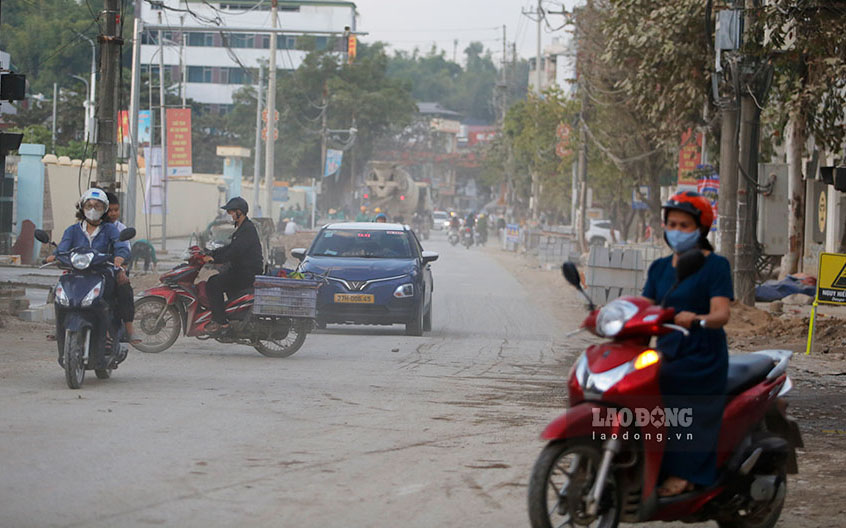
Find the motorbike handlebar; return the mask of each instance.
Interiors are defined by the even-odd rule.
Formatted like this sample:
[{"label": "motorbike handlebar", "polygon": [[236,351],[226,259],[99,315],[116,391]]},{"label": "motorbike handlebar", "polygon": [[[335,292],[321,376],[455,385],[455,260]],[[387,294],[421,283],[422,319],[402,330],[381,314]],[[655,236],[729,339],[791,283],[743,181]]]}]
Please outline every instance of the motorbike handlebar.
[{"label": "motorbike handlebar", "polygon": [[662,324],[663,327],[674,331],[678,331],[682,333],[686,338],[690,335],[690,331],[687,329],[681,326],[673,324]]}]

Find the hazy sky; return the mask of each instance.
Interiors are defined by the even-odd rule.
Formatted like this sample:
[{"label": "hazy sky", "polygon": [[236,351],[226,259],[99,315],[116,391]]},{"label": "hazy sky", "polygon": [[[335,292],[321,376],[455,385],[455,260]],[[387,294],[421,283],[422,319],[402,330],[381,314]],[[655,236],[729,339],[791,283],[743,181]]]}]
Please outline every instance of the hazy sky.
[{"label": "hazy sky", "polygon": [[[431,48],[433,41],[439,49],[446,50],[448,58],[453,56],[453,40],[458,39],[457,58],[461,62],[464,50],[471,41],[481,41],[485,46],[497,52],[496,57],[501,60],[502,40],[502,24],[507,26],[506,40],[510,43],[516,40],[518,55],[524,57],[535,56],[537,24],[521,13],[523,9],[529,10],[537,6],[537,0],[355,0],[360,16],[358,30],[371,33],[362,40],[371,41],[380,40],[390,43],[394,49],[412,50],[416,47],[425,52]],[[567,37],[566,29],[552,33],[544,26],[542,37],[543,46],[547,44],[556,36]],[[561,0],[544,0],[544,9],[560,11]],[[553,28],[561,24],[562,16],[549,15],[549,20]],[[564,0],[567,10],[571,9],[576,0]]]}]

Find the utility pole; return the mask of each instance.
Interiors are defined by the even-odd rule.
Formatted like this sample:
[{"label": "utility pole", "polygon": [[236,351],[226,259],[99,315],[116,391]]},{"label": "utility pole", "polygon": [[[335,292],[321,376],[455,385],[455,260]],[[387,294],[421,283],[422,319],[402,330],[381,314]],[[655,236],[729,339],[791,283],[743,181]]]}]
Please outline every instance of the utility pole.
[{"label": "utility pole", "polygon": [[[322,103],[321,140],[321,154],[319,172],[322,183],[325,169],[327,153],[327,136],[328,132],[327,128],[328,114],[328,85],[324,80]],[[315,229],[316,225],[316,201],[317,197],[316,184],[316,179],[312,177],[312,191],[313,195],[311,213],[311,230]]]},{"label": "utility pole", "polygon": [[[743,181],[738,184],[737,217],[737,239],[734,274],[735,295],[738,300],[748,306],[753,306],[755,298],[756,225],[757,193],[757,166],[760,114],[755,92],[762,101],[761,77],[751,72],[761,71],[760,63],[744,55],[741,65],[740,77],[741,95],[739,134],[740,138],[738,154],[740,174],[738,180],[742,177]],[[745,0],[743,43],[744,47],[759,38],[754,31],[753,17],[756,9],[756,0]]]},{"label": "utility pole", "polygon": [[51,138],[52,142],[52,154],[56,153],[57,120],[57,104],[58,96],[59,92],[57,83],[53,82],[53,93],[52,116],[52,134]]},{"label": "utility pole", "polygon": [[[266,156],[265,175],[266,193],[264,215],[273,218],[272,203],[272,194],[275,177],[274,163],[275,159],[275,145],[276,117],[276,67],[277,35],[275,31],[270,35],[270,57],[268,79],[268,86],[266,102],[267,112]],[[278,0],[272,0],[271,11],[272,28],[277,29],[278,5]]]},{"label": "utility pole", "polygon": [[116,181],[117,91],[120,49],[122,42],[121,36],[118,32],[119,0],[105,0],[105,4],[101,18],[101,30],[99,38],[101,49],[101,59],[102,69],[98,115],[97,143],[98,147],[97,156],[98,184],[111,191],[115,191]]},{"label": "utility pole", "polygon": [[184,15],[180,15],[180,28],[181,26],[180,35],[180,64],[179,64],[181,79],[181,88],[182,108],[186,109],[187,75],[187,70],[185,56],[185,47],[187,35],[184,30]]},{"label": "utility pole", "polygon": [[138,146],[139,142],[138,133],[139,124],[138,122],[140,102],[141,77],[140,66],[140,51],[143,23],[139,16],[134,19],[132,50],[132,74],[130,94],[129,125],[129,134],[131,146],[129,160],[128,186],[126,190],[124,205],[122,209],[123,220],[126,225],[135,226],[136,220],[137,185],[138,163]]},{"label": "utility pole", "polygon": [[[162,248],[163,253],[167,251],[167,183],[168,179],[167,174],[167,131],[165,77],[164,67],[163,30],[158,30],[159,50],[160,118],[161,170],[162,194],[161,216],[162,220],[161,228]],[[161,11],[159,15],[161,20]]]},{"label": "utility pole", "polygon": [[737,228],[738,162],[737,142],[738,112],[734,102],[735,98],[731,98],[731,102],[727,101],[722,104],[726,105],[721,109],[721,140],[719,173],[720,183],[718,205],[718,250],[729,262],[731,269],[735,269],[735,252]]},{"label": "utility pole", "polygon": [[[259,204],[260,200],[261,166],[261,145],[262,109],[263,105],[262,96],[262,92],[264,80],[264,69],[263,64],[260,64],[257,90],[256,127],[255,147],[254,158],[254,185],[253,204]],[[264,215],[272,217],[271,211],[267,211]]]},{"label": "utility pole", "polygon": [[542,0],[538,0],[537,5],[537,44],[536,67],[536,91],[539,96],[542,92],[542,87],[541,83],[542,79],[542,66],[543,62],[541,42],[542,30],[543,13]]}]

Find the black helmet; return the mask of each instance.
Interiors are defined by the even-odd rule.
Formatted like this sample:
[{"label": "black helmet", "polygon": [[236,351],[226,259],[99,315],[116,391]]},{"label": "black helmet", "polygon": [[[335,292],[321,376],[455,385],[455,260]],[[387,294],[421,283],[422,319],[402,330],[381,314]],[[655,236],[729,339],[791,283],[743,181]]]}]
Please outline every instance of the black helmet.
[{"label": "black helmet", "polygon": [[234,210],[240,210],[244,215],[248,215],[249,207],[247,201],[240,197],[232,197],[224,206],[220,207],[227,212]]}]

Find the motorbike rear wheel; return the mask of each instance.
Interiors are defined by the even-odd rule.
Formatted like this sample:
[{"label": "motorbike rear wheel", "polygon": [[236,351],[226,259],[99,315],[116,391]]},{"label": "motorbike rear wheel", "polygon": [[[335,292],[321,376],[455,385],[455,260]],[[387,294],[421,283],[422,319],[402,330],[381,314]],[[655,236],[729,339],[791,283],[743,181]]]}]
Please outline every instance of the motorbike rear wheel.
[{"label": "motorbike rear wheel", "polygon": [[253,346],[258,352],[267,357],[280,358],[285,358],[290,356],[297,352],[302,346],[305,340],[309,330],[310,321],[301,321],[295,320],[291,325],[287,335],[284,339],[269,339],[255,340]]},{"label": "motorbike rear wheel", "polygon": [[753,502],[751,507],[745,516],[741,517],[740,516],[728,521],[718,521],[719,528],[772,528],[776,526],[785,502],[787,487],[786,471],[783,470],[779,472],[779,476],[783,483],[784,489],[784,493],[778,496],[766,504],[761,504],[757,502]]},{"label": "motorbike rear wheel", "polygon": [[70,389],[77,389],[81,388],[85,376],[84,353],[85,340],[84,337],[84,332],[72,331],[67,331],[65,336],[64,345],[64,361],[65,375],[67,384]]},{"label": "motorbike rear wheel", "polygon": [[[159,353],[171,347],[179,336],[182,324],[178,310],[173,306],[166,306],[164,299],[157,297],[145,297],[135,302],[135,324],[136,334],[143,342],[131,345],[135,348],[146,353]],[[161,319],[156,322],[163,309],[166,310]]]},{"label": "motorbike rear wheel", "polygon": [[621,498],[613,473],[609,473],[598,514],[593,517],[586,512],[586,498],[594,483],[602,456],[600,444],[584,439],[573,439],[549,443],[541,453],[535,464],[530,478],[528,500],[530,523],[533,528],[549,528],[563,526],[588,526],[598,528],[614,528],[618,526],[621,510]]}]

